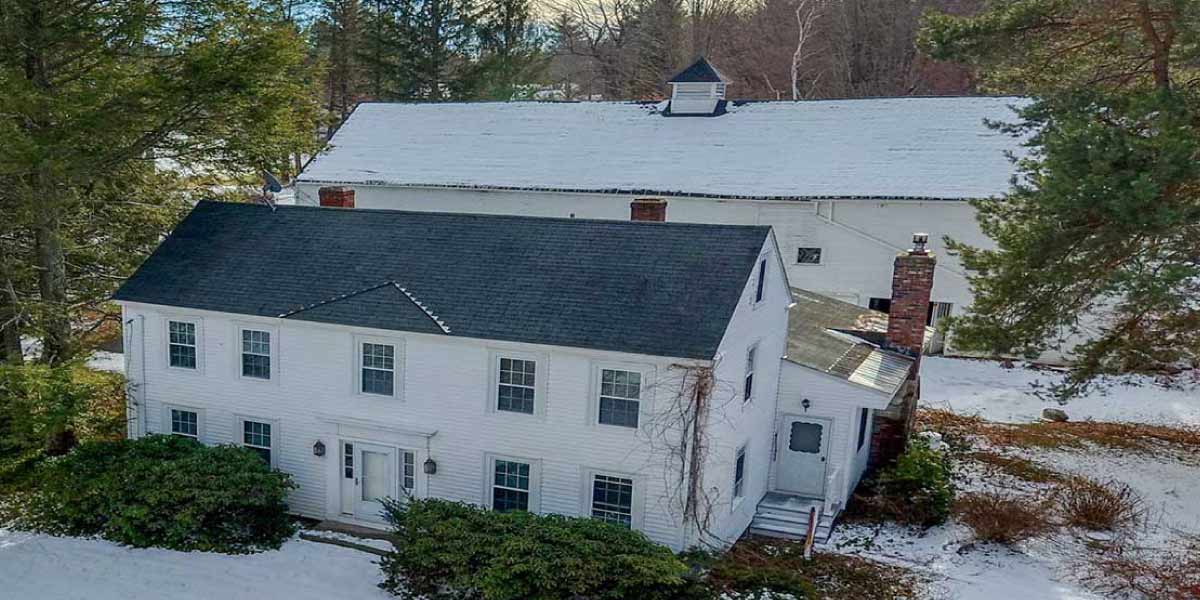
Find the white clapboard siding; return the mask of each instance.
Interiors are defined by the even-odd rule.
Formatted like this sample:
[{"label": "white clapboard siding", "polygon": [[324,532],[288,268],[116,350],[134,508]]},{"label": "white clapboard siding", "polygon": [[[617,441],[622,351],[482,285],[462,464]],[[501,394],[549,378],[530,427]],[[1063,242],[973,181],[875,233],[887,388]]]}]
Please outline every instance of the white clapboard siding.
[{"label": "white clapboard siding", "polygon": [[[239,416],[272,422],[277,440],[277,468],[292,474],[299,487],[288,498],[293,511],[316,518],[340,517],[339,438],[381,442],[416,452],[418,494],[474,503],[486,503],[486,455],[491,454],[529,459],[540,466],[540,512],[587,516],[585,472],[595,469],[633,475],[637,484],[635,522],[651,539],[679,550],[692,544],[694,534],[679,519],[677,471],[672,470],[661,439],[653,439],[648,426],[637,431],[595,424],[596,372],[604,364],[643,372],[643,424],[671,399],[679,364],[707,364],[700,361],[368,329],[131,303],[123,305],[131,349],[129,370],[139,404],[134,432],[161,433],[169,431],[164,406],[180,406],[201,412],[203,442],[210,444],[240,443]],[[719,349],[732,358],[716,362],[717,387],[740,389],[747,340],[762,340],[763,401],[744,416],[739,403],[730,407],[739,418],[739,437],[768,438],[774,411],[770,381],[777,378],[789,298],[769,239],[772,277],[766,302],[753,306],[754,278],[750,277]],[[492,365],[497,353],[517,353],[537,359],[540,411],[535,416],[491,411]],[[397,396],[387,398],[358,394],[355,382],[356,344],[367,338],[397,345]],[[272,380],[263,382],[239,376],[239,326],[266,328],[273,333]],[[167,367],[166,333],[168,318],[196,321],[200,357],[195,371]],[[745,519],[724,513],[715,522],[723,532],[745,527]],[[426,476],[419,466],[430,455],[438,464],[437,475]],[[326,456],[314,457],[313,446],[319,440],[326,444]],[[761,480],[765,487],[767,462],[754,461]],[[714,480],[728,477],[715,471]]]}]

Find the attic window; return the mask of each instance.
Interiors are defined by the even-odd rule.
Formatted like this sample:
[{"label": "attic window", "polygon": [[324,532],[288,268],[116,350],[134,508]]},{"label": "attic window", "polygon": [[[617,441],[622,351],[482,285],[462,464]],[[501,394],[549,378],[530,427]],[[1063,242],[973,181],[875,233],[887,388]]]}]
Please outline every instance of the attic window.
[{"label": "attic window", "polygon": [[799,247],[797,255],[797,264],[808,265],[817,265],[821,264],[822,253],[822,249],[818,247]]}]

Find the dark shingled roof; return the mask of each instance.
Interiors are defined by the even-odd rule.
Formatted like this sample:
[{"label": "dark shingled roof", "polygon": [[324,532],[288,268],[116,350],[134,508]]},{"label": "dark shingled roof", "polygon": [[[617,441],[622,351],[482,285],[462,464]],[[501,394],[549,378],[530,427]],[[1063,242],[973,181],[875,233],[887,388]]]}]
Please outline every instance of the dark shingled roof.
[{"label": "dark shingled roof", "polygon": [[261,205],[200,202],[114,296],[118,300],[432,334],[524,342],[685,358],[712,359],[769,232],[769,227],[612,221],[281,206],[275,211]]},{"label": "dark shingled roof", "polygon": [[706,58],[702,57],[670,79],[667,83],[720,83],[728,81]]},{"label": "dark shingled roof", "polygon": [[877,342],[881,341],[887,330],[888,315],[806,290],[793,288],[792,293],[796,303],[789,313],[789,328],[786,360],[891,395],[899,389],[914,361],[908,357],[880,349]]}]

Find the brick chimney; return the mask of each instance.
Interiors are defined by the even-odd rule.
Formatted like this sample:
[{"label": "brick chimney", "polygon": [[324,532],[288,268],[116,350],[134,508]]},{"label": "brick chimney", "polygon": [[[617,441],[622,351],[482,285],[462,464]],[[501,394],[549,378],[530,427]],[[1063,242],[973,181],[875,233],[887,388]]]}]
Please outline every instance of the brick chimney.
[{"label": "brick chimney", "polygon": [[891,463],[904,452],[914,426],[916,408],[920,395],[919,369],[936,260],[927,250],[928,233],[913,233],[913,249],[897,256],[894,263],[891,302],[885,344],[887,348],[915,357],[916,361],[900,394],[899,402],[894,402],[888,408],[875,412],[869,462],[874,467]]},{"label": "brick chimney", "polygon": [[666,222],[667,201],[662,199],[644,198],[646,199],[637,199],[631,202],[631,220],[636,221],[647,221]]},{"label": "brick chimney", "polygon": [[319,203],[321,207],[349,208],[354,208],[355,204],[355,191],[352,187],[338,186],[322,187],[318,190],[319,199]]},{"label": "brick chimney", "polygon": [[929,234],[913,233],[913,249],[896,257],[894,264],[891,299],[886,342],[888,348],[918,357],[922,351],[936,261],[935,257],[926,250]]}]

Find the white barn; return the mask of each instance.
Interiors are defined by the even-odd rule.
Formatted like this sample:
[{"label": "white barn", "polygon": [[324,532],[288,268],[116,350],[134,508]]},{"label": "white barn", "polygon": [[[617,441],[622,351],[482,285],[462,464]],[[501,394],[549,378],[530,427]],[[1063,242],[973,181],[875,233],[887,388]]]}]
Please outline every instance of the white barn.
[{"label": "white barn", "polygon": [[[355,191],[354,206],[366,208],[613,219],[629,219],[631,202],[647,197],[666,201],[664,217],[669,221],[773,225],[792,284],[864,307],[888,310],[891,257],[907,248],[912,231],[929,231],[932,251],[940,257],[929,322],[960,311],[972,301],[959,261],[945,252],[943,235],[985,247],[991,243],[979,230],[969,200],[1005,193],[1015,170],[1008,153],[1021,153],[1020,140],[988,127],[985,121],[1014,121],[1018,97],[961,97],[741,103],[724,100],[725,83],[675,83],[677,96],[685,85],[705,87],[661,104],[615,103],[513,103],[361,104],[296,180],[296,203],[318,205],[321,187],[344,186]],[[708,93],[712,112],[695,117],[699,92]]]},{"label": "white barn", "polygon": [[[817,310],[821,297],[792,291],[775,236],[768,227],[566,219],[256,205],[201,202],[115,295],[123,310],[132,437],[157,433],[190,436],[205,444],[244,444],[296,479],[292,510],[310,517],[379,526],[381,498],[438,497],[502,509],[589,516],[633,528],[676,550],[703,542],[727,545],[748,528],[779,535],[804,535],[811,513],[825,535],[866,466],[871,411],[885,411],[910,399],[916,366],[912,332],[925,328],[893,316],[885,333],[869,325],[873,312],[847,323],[842,312]],[[693,456],[702,463],[696,482],[681,481],[677,448],[679,412],[698,377],[712,383],[699,424],[708,449]],[[923,314],[931,283],[932,258],[920,253],[897,257],[896,266],[916,288],[891,294],[905,314]],[[684,515],[682,489],[703,489],[706,526]],[[914,279],[905,261],[925,267]]]}]

